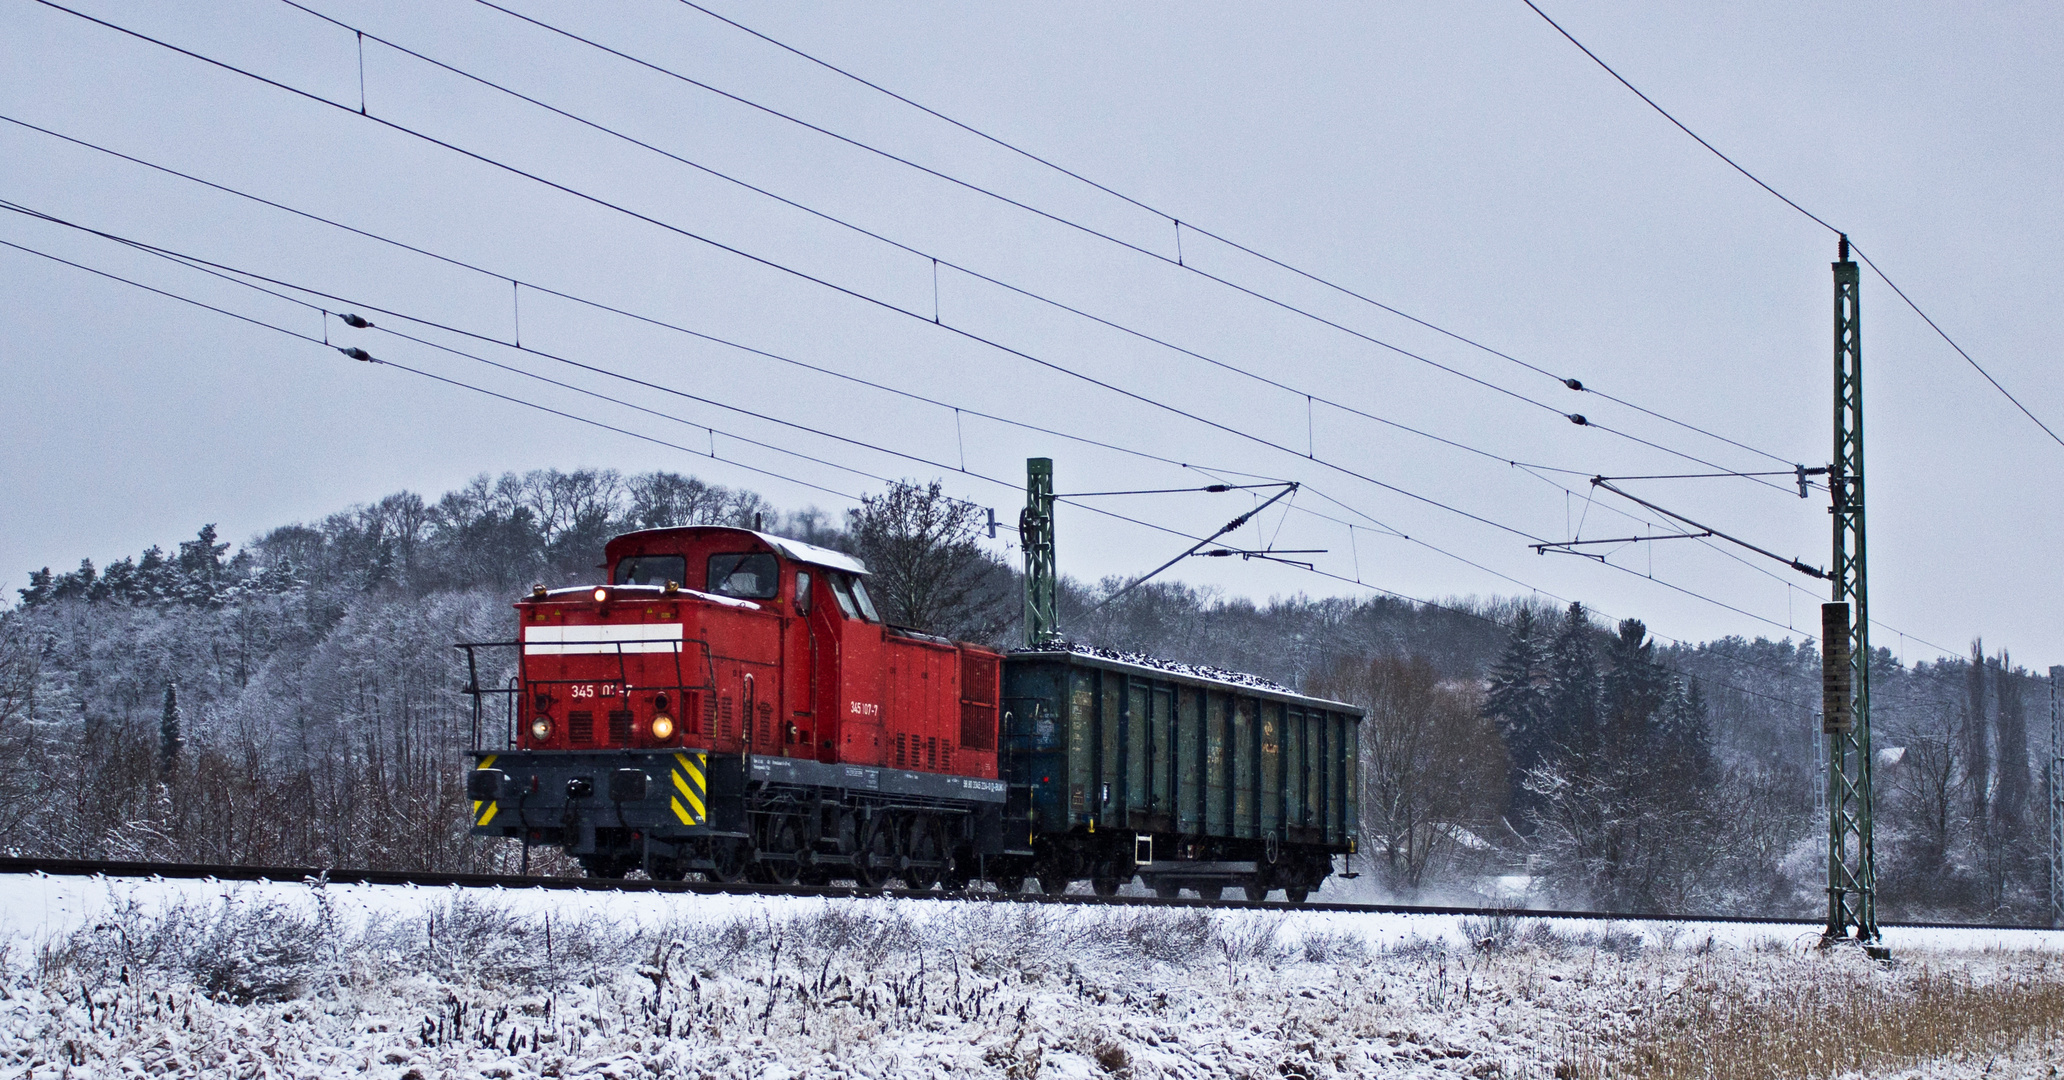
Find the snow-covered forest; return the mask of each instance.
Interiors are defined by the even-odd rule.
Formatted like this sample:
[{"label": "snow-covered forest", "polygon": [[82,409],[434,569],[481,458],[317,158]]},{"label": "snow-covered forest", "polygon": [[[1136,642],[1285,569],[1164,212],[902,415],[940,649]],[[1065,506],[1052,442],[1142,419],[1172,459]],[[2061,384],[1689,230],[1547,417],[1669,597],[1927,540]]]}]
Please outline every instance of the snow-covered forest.
[{"label": "snow-covered forest", "polygon": [[[0,849],[21,855],[508,871],[513,854],[466,837],[461,771],[473,728],[459,641],[506,640],[512,600],[531,585],[590,581],[607,537],[633,528],[702,523],[753,525],[861,554],[877,573],[876,591],[893,622],[1004,645],[1017,640],[1018,572],[979,538],[974,510],[921,483],[895,488],[848,515],[774,507],[758,495],[668,473],[550,470],[483,478],[434,500],[405,492],[233,544],[205,526],[193,538],[100,567],[37,571],[0,621]],[[1658,643],[1637,620],[1608,625],[1581,608],[1475,597],[1421,606],[1384,597],[1244,599],[1153,582],[1090,612],[1123,581],[1063,582],[1062,627],[1076,641],[1241,670],[1365,707],[1361,878],[1330,888],[1398,900],[1525,903],[1607,910],[1812,916],[1822,903],[1824,812],[1817,809],[1819,657],[1811,642],[1731,638],[1692,645]],[[2039,745],[2047,740],[2047,687],[1976,642],[1969,656],[1904,665],[1880,649],[1873,669],[1882,917],[2032,922],[2044,917]]]}]

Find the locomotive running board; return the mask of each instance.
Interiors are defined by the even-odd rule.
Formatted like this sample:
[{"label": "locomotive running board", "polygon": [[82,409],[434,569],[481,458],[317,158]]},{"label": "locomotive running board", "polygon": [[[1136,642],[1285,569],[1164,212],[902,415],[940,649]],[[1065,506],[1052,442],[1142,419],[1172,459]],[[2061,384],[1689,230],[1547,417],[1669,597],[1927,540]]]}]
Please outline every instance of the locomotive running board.
[{"label": "locomotive running board", "polygon": [[829,764],[803,759],[753,755],[750,760],[749,782],[758,783],[850,789],[864,792],[931,799],[1004,803],[1007,785],[1001,780],[846,764]]}]

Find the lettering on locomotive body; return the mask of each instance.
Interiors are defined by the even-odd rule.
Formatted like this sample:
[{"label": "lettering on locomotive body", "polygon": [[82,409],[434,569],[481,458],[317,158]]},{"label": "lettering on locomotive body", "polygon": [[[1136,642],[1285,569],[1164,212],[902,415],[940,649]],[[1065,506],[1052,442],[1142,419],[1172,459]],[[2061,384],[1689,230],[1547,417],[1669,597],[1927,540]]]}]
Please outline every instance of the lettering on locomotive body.
[{"label": "lettering on locomotive body", "polygon": [[850,701],[849,706],[849,712],[853,715],[859,716],[876,717],[880,716],[881,710],[878,704],[855,701]]}]

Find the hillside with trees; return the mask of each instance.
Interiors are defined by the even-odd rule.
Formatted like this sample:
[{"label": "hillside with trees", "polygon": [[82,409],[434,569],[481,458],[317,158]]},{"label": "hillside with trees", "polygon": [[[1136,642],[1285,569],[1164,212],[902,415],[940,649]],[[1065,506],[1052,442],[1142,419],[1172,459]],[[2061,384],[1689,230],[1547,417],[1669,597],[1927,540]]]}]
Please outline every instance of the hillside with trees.
[{"label": "hillside with trees", "polygon": [[[689,523],[753,526],[859,554],[876,573],[874,592],[891,621],[972,640],[1014,645],[1021,608],[1018,570],[978,541],[977,511],[930,484],[900,484],[845,515],[777,508],[758,495],[671,473],[547,470],[479,479],[434,501],[406,492],[231,544],[206,525],[191,539],[98,566],[36,571],[0,620],[0,850],[16,855],[510,872],[517,853],[466,836],[461,769],[473,735],[460,642],[506,639],[512,601],[531,586],[591,581],[605,539],[628,530]],[[1239,670],[1364,707],[1361,887],[1369,896],[1455,903],[1519,902],[1606,910],[1818,915],[1826,815],[1817,808],[1819,657],[1811,642],[1729,638],[1692,645],[1660,644],[1637,618],[1606,624],[1583,607],[1491,598],[1418,605],[1386,597],[1249,599],[1152,582],[1100,607],[1125,581],[1063,581],[1062,628],[1077,642]],[[2040,753],[2048,691],[2005,654],[1972,653],[1906,666],[1882,649],[1873,659],[1882,916],[2037,922],[2045,917]]]}]

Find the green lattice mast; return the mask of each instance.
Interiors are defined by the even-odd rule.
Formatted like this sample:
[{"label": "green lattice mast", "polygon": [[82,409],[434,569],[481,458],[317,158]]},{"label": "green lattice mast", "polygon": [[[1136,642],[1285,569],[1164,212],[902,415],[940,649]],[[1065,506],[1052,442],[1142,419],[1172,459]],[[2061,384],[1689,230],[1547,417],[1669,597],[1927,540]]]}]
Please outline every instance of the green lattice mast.
[{"label": "green lattice mast", "polygon": [[1834,455],[1829,474],[1833,524],[1832,602],[1824,611],[1824,731],[1828,748],[1828,919],[1823,942],[1850,940],[1875,949],[1879,938],[1873,834],[1872,750],[1870,733],[1869,622],[1867,599],[1863,413],[1858,264],[1850,259],[1847,237],[1840,238],[1839,261],[1834,263]]},{"label": "green lattice mast", "polygon": [[1027,464],[1026,505],[1020,520],[1020,537],[1025,559],[1025,596],[1024,619],[1025,643],[1028,648],[1039,648],[1058,640],[1056,601],[1056,574],[1053,508],[1053,474],[1051,458],[1031,458]]}]

